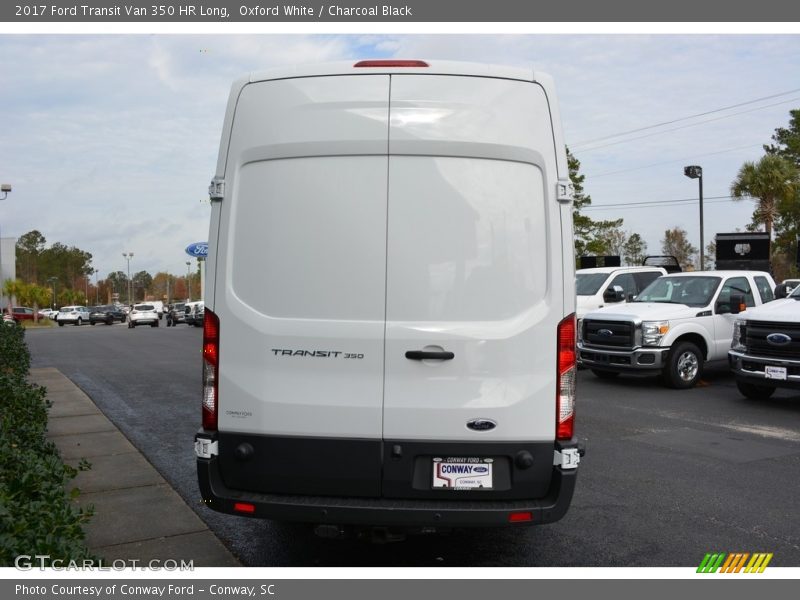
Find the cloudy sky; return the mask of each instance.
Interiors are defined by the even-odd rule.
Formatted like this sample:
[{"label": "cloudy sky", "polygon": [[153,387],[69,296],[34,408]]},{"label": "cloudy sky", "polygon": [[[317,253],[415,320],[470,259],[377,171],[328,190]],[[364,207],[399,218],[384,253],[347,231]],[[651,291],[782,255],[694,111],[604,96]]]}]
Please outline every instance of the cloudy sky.
[{"label": "cloudy sky", "polygon": [[91,252],[100,277],[127,267],[122,252],[135,252],[130,271],[186,273],[184,247],[208,237],[207,187],[214,170],[227,95],[232,80],[249,71],[294,64],[381,57],[463,60],[527,66],[552,74],[557,83],[567,143],[582,163],[586,191],[593,199],[592,218],[624,218],[624,229],[642,234],[652,253],[659,253],[664,229],[680,225],[698,245],[697,182],[683,177],[683,165],[700,164],[704,169],[706,239],[749,223],[753,202],[734,203],[728,198],[730,185],[743,161],[758,160],[776,127],[787,126],[790,109],[800,108],[800,35],[748,35],[571,35],[216,35],[5,35],[0,35],[0,179],[14,190],[0,206],[1,236],[18,236],[37,228],[50,243],[58,241]]}]

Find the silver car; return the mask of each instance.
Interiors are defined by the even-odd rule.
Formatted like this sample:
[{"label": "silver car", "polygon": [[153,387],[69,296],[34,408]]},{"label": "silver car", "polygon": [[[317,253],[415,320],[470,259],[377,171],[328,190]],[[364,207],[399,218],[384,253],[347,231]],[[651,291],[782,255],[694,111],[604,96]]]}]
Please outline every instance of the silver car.
[{"label": "silver car", "polygon": [[151,304],[135,304],[128,315],[128,328],[134,328],[138,325],[149,325],[152,327],[159,327],[159,318],[157,310],[155,306]]},{"label": "silver car", "polygon": [[61,308],[55,317],[55,319],[59,326],[63,326],[69,323],[79,326],[89,322],[90,312],[88,308],[84,306],[66,306]]}]

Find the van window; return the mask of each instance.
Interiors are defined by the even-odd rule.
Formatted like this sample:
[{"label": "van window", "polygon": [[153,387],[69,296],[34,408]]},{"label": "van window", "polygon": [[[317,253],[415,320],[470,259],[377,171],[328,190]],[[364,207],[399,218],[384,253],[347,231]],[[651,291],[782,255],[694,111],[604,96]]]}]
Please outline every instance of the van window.
[{"label": "van window", "polygon": [[[232,250],[229,256],[233,292],[243,302],[262,314],[277,318],[383,320],[385,315],[387,156],[337,156],[282,159],[251,162],[241,167],[231,207]],[[417,221],[425,221],[424,213],[417,216]]]},{"label": "van window", "polygon": [[389,225],[387,267],[387,319],[410,321],[475,321],[510,318],[528,310],[544,297],[547,291],[547,233],[542,172],[532,164],[474,158],[394,156],[390,162]]}]

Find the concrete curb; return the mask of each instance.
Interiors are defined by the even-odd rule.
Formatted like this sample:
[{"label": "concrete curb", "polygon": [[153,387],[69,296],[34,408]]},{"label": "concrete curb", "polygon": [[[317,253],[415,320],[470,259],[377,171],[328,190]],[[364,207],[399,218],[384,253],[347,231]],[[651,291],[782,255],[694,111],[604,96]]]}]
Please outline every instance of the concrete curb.
[{"label": "concrete curb", "polygon": [[35,368],[30,371],[29,381],[47,388],[47,397],[53,403],[49,412],[47,437],[55,443],[65,463],[75,466],[84,458],[92,464],[91,470],[80,472],[71,485],[81,490],[77,503],[82,506],[93,505],[95,510],[93,518],[85,528],[87,545],[96,554],[108,562],[119,559],[138,560],[140,565],[155,561],[193,562],[194,567],[235,567],[241,564],[145,458],[103,414],[87,395],[56,368]]}]

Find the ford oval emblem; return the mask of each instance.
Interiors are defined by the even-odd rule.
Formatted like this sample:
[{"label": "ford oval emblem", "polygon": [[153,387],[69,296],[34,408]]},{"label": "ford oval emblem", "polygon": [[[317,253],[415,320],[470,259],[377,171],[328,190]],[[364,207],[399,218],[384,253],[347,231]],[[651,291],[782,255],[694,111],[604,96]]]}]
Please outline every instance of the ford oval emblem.
[{"label": "ford oval emblem", "polygon": [[208,242],[196,242],[186,247],[185,251],[189,256],[194,257],[203,258],[207,257],[208,251]]},{"label": "ford oval emblem", "polygon": [[781,333],[773,333],[766,336],[768,343],[778,346],[783,346],[787,345],[792,342],[792,338],[788,335]]},{"label": "ford oval emblem", "polygon": [[496,422],[490,419],[473,419],[467,422],[467,427],[475,431],[488,431],[493,429],[497,426]]},{"label": "ford oval emblem", "polygon": [[609,337],[613,336],[613,331],[612,331],[608,329],[601,329],[597,331],[597,334],[603,337]]}]

